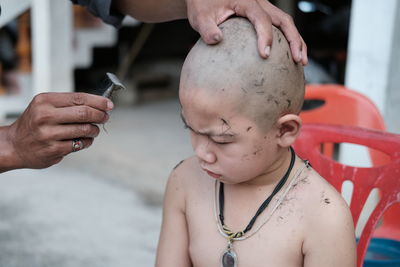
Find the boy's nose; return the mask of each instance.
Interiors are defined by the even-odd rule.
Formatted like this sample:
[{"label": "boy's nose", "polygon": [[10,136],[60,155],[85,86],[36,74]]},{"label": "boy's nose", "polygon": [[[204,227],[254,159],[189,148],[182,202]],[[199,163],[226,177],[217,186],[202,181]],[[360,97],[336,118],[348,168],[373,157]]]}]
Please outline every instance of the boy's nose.
[{"label": "boy's nose", "polygon": [[209,149],[209,145],[208,142],[206,143],[196,145],[195,152],[198,158],[206,163],[211,164],[216,162],[216,155]]}]

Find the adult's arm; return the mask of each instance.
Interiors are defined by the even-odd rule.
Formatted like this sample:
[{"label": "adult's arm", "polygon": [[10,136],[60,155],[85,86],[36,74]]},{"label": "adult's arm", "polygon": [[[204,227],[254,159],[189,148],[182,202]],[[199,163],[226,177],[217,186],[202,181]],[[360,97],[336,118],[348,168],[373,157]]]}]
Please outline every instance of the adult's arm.
[{"label": "adult's arm", "polygon": [[293,58],[296,62],[300,62],[304,65],[307,64],[307,48],[295,25],[291,16],[276,7],[266,0],[144,0],[112,0],[112,8],[124,14],[132,16],[144,22],[159,22],[187,18],[194,29],[198,31],[206,43],[211,44],[215,44],[222,40],[223,36],[221,31],[217,26],[231,16],[235,15],[246,17],[252,22],[257,32],[258,38],[258,48],[259,52],[262,57],[268,57],[272,40],[272,25],[280,28],[289,42]]},{"label": "adult's arm", "polygon": [[46,93],[35,96],[27,108],[19,118],[12,125],[0,127],[0,173],[13,169],[24,168],[46,168],[61,161],[63,157],[72,152],[72,140],[76,138],[82,138],[85,147],[89,147],[99,132],[99,128],[92,123],[105,123],[108,119],[108,115],[106,112],[113,108],[112,102],[104,97],[81,93]]}]

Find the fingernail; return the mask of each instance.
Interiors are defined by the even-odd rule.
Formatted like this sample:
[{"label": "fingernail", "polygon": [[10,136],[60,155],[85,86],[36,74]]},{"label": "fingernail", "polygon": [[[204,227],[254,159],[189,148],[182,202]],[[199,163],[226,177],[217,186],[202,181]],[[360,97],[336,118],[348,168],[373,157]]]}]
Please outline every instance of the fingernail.
[{"label": "fingernail", "polygon": [[107,103],[107,106],[108,110],[112,110],[114,107],[114,106],[113,102],[109,100]]},{"label": "fingernail", "polygon": [[267,46],[264,51],[267,57],[269,57],[271,48],[270,46]]},{"label": "fingernail", "polygon": [[84,149],[85,147],[85,149],[90,147],[92,145],[93,141],[93,139],[90,141],[86,144],[85,145]]},{"label": "fingernail", "polygon": [[107,113],[106,112],[103,120],[103,123],[106,123],[109,119],[109,114]]},{"label": "fingernail", "polygon": [[215,42],[220,42],[222,39],[220,34],[216,34],[212,36],[214,37],[213,38]]}]

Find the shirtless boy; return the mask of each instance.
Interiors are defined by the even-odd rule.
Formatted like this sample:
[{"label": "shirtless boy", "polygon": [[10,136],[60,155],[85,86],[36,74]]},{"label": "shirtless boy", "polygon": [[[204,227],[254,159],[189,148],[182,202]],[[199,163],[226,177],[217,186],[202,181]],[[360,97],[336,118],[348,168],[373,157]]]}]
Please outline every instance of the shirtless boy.
[{"label": "shirtless boy", "polygon": [[262,267],[351,267],[356,265],[356,246],[352,219],[347,205],[338,192],[301,159],[295,156],[291,148],[300,131],[301,121],[298,115],[303,102],[304,90],[303,66],[293,63],[287,41],[279,30],[274,29],[273,43],[270,57],[266,60],[259,58],[256,49],[256,35],[252,25],[244,18],[233,18],[220,25],[225,38],[219,45],[209,46],[199,40],[187,57],[182,70],[180,86],[181,115],[185,126],[189,129],[195,156],[185,160],[171,172],[165,195],[163,221],[157,253],[156,267],[220,267]]}]

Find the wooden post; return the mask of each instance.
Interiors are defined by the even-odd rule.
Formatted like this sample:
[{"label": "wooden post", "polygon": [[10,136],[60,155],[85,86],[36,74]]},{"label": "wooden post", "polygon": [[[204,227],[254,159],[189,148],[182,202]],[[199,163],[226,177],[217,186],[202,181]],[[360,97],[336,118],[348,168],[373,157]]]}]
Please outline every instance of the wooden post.
[{"label": "wooden post", "polygon": [[18,20],[18,40],[16,48],[18,57],[18,70],[24,73],[28,73],[32,71],[31,49],[30,26],[30,18],[29,11],[24,12]]}]

